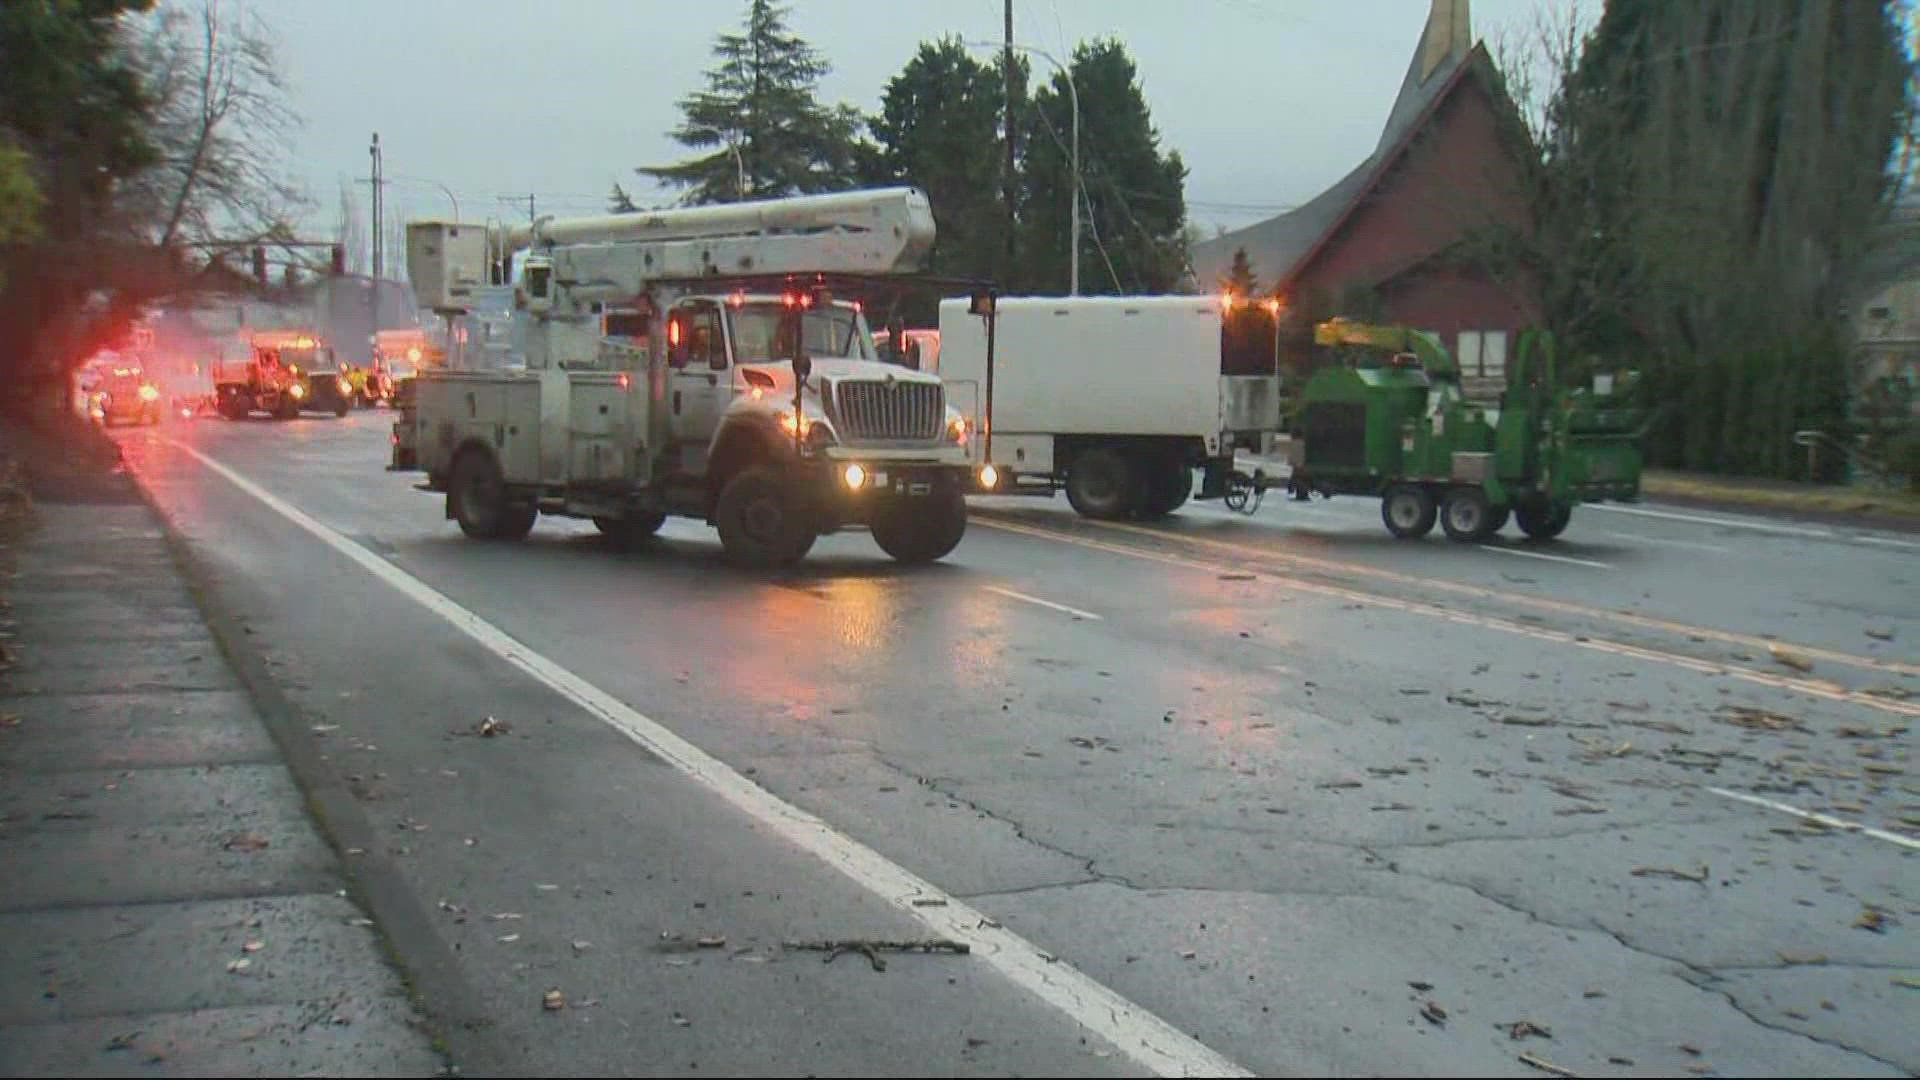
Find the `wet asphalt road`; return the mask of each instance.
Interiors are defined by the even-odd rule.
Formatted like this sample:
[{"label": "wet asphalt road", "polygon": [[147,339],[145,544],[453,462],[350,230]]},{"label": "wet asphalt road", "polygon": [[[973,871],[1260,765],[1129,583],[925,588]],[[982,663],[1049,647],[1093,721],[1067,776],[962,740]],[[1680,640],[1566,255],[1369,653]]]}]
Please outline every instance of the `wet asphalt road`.
[{"label": "wet asphalt road", "polygon": [[[968,538],[944,564],[903,572],[860,533],[825,538],[797,572],[767,579],[727,571],[709,528],[675,520],[647,550],[617,554],[586,523],[548,519],[521,545],[467,542],[411,474],[384,473],[390,413],[283,423],[202,421],[122,434],[129,460],[196,555],[208,590],[273,688],[301,782],[351,809],[329,827],[368,884],[375,912],[466,1072],[1112,1074],[1234,1067],[1261,1074],[1542,1075],[1541,1063],[1584,1074],[1859,1075],[1918,1071],[1920,783],[1909,770],[1920,691],[1920,543],[1912,537],[1650,506],[1580,511],[1560,544],[1391,542],[1369,501],[1268,502],[1256,518],[1192,504],[1164,526],[1085,523],[1059,500],[976,500]],[[937,910],[966,911],[1019,945],[970,952],[809,952],[792,944],[926,941]],[[409,578],[587,687],[570,698],[402,591]],[[619,728],[623,708],[698,749],[692,758],[639,745]],[[209,459],[339,538],[331,546],[207,463]],[[834,860],[803,833],[875,856]],[[497,738],[472,734],[487,716],[509,725]]]}]

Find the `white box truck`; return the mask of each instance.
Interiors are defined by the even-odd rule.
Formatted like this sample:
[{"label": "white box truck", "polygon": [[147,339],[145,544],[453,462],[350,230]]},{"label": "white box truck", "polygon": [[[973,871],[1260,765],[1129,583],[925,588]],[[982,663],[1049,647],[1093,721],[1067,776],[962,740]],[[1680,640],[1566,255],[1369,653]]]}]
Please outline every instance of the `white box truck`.
[{"label": "white box truck", "polygon": [[1050,495],[1063,486],[1075,511],[1092,518],[1163,518],[1193,496],[1193,469],[1204,470],[1199,498],[1223,498],[1237,504],[1266,481],[1234,471],[1235,447],[1253,447],[1279,424],[1278,376],[1222,376],[1223,301],[1210,296],[1126,296],[998,298],[992,370],[988,371],[988,319],[970,313],[966,299],[943,301],[940,310],[940,376],[980,437],[972,445],[984,492]]}]

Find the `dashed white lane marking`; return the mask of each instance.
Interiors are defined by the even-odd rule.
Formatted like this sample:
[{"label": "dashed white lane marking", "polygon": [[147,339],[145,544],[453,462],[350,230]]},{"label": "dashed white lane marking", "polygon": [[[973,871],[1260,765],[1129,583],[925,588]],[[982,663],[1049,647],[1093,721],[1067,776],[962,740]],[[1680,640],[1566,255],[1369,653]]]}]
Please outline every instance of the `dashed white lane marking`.
[{"label": "dashed white lane marking", "polygon": [[1103,619],[1100,615],[998,586],[984,586],[985,590],[1002,596],[1051,609],[1083,619],[1097,621]]},{"label": "dashed white lane marking", "polygon": [[1839,535],[1830,530],[1714,516],[1707,516],[1620,505],[1597,503],[1583,508],[1720,527],[1739,528],[1790,536],[1824,539],[1833,539]]},{"label": "dashed white lane marking", "polygon": [[1601,562],[1501,546],[1489,544],[1478,544],[1481,549],[1508,555],[1609,570],[1614,569],[1613,565]]},{"label": "dashed white lane marking", "polygon": [[1604,531],[1602,535],[1615,539],[1640,544],[1646,544],[1716,554],[1727,554],[1733,552],[1732,548],[1722,545],[1649,536],[1645,534],[1615,531]]},{"label": "dashed white lane marking", "polygon": [[505,660],[617,730],[779,836],[830,865],[940,936],[968,944],[973,955],[1077,1024],[1107,1040],[1139,1066],[1161,1076],[1253,1076],[1251,1072],[935,886],[803,810],[780,799],[668,729],[518,641],[424,583],[192,447],[173,443],[251,496]]},{"label": "dashed white lane marking", "polygon": [[1716,787],[1707,787],[1708,791],[1720,796],[1748,803],[1809,820],[1833,829],[1856,832],[1910,849],[1920,849],[1920,840],[1812,811],[1808,811],[1786,804],[1747,794]]}]

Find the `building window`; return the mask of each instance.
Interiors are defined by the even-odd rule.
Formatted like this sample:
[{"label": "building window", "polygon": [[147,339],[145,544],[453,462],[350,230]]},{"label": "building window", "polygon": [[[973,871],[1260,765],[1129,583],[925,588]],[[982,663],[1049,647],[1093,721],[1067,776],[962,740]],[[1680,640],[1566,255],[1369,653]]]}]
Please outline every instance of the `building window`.
[{"label": "building window", "polygon": [[1482,334],[1477,331],[1461,331],[1458,336],[1455,360],[1459,371],[1464,376],[1478,376],[1480,367],[1482,346]]},{"label": "building window", "polygon": [[1493,330],[1484,332],[1481,349],[1481,374],[1487,378],[1504,380],[1507,342],[1507,332],[1500,330]]},{"label": "building window", "polygon": [[1891,318],[1891,308],[1888,306],[1875,306],[1869,308],[1867,313],[1870,318],[1878,320],[1885,320]]}]

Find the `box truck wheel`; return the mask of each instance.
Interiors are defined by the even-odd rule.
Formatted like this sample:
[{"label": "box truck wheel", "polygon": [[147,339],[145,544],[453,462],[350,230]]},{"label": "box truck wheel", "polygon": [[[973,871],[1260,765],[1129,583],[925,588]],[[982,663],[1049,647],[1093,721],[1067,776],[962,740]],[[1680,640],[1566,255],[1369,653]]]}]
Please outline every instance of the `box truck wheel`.
[{"label": "box truck wheel", "polygon": [[1125,455],[1111,448],[1099,447],[1080,454],[1069,466],[1065,485],[1069,503],[1081,515],[1099,520],[1127,517],[1140,502],[1140,487],[1135,471]]},{"label": "box truck wheel", "polygon": [[1388,488],[1382,499],[1382,519],[1388,530],[1397,538],[1412,539],[1423,537],[1433,529],[1437,514],[1436,504],[1430,492],[1422,486],[1411,484],[1399,484]]},{"label": "box truck wheel", "polygon": [[1569,523],[1572,510],[1571,504],[1557,506],[1544,502],[1526,502],[1515,507],[1515,518],[1522,532],[1530,538],[1538,540],[1550,540],[1560,535]]},{"label": "box truck wheel", "polygon": [[508,501],[504,480],[493,457],[484,451],[467,449],[456,459],[448,485],[448,498],[452,515],[467,536],[479,539],[520,539],[527,535],[537,518],[537,509],[530,505],[515,505]]},{"label": "box truck wheel", "polygon": [[811,548],[816,536],[803,520],[784,476],[772,466],[758,465],[741,470],[723,487],[715,511],[715,521],[727,561],[744,568],[763,569],[797,562]]},{"label": "box truck wheel", "polygon": [[1448,538],[1456,542],[1475,543],[1483,541],[1494,531],[1494,514],[1489,500],[1484,491],[1478,488],[1467,487],[1453,489],[1448,494],[1441,511],[1441,525]]},{"label": "box truck wheel", "polygon": [[1137,462],[1144,471],[1145,493],[1137,512],[1139,517],[1150,520],[1163,518],[1182,506],[1190,497],[1193,483],[1192,470],[1179,458],[1173,455],[1143,456]]},{"label": "box truck wheel", "polygon": [[963,493],[956,487],[942,490],[927,498],[897,498],[876,505],[870,526],[875,542],[890,556],[901,563],[920,564],[935,561],[949,554],[959,543],[966,529],[967,515]]}]

